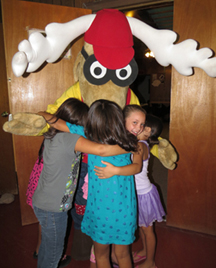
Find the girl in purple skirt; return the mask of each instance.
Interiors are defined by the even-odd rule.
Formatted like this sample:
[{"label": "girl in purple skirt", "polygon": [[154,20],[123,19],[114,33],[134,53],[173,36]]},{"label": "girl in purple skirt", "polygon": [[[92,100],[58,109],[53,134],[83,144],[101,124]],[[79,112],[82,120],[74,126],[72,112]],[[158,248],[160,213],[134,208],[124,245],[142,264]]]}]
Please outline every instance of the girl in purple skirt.
[{"label": "girl in purple skirt", "polygon": [[162,132],[163,126],[162,122],[159,118],[152,115],[146,115],[146,121],[144,130],[138,137],[139,141],[143,144],[143,165],[142,172],[135,175],[135,182],[137,195],[138,209],[138,221],[140,236],[142,240],[143,248],[139,252],[135,252],[133,255],[134,262],[139,261],[146,258],[145,262],[136,267],[139,268],[156,268],[154,259],[155,255],[156,243],[156,239],[153,227],[153,223],[156,221],[160,222],[163,221],[163,216],[165,216],[165,212],[161,203],[159,194],[155,185],[151,183],[148,177],[148,164],[150,156],[149,149],[154,145],[159,143],[158,138]]}]

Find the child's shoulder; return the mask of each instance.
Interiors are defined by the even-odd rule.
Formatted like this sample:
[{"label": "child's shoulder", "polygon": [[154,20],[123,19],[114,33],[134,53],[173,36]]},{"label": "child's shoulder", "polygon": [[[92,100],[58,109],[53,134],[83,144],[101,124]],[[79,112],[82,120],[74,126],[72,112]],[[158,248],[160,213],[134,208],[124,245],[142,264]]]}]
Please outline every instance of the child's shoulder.
[{"label": "child's shoulder", "polygon": [[77,125],[69,123],[70,122],[66,122],[66,124],[68,128],[71,133],[74,133],[81,134],[79,133],[83,134],[84,132],[84,127],[82,126]]},{"label": "child's shoulder", "polygon": [[140,140],[138,141],[142,144],[143,154],[143,161],[148,160],[150,157],[150,151],[148,142],[144,140]]},{"label": "child's shoulder", "polygon": [[149,147],[149,145],[147,141],[143,140],[139,140],[139,142],[146,144],[147,147]]}]

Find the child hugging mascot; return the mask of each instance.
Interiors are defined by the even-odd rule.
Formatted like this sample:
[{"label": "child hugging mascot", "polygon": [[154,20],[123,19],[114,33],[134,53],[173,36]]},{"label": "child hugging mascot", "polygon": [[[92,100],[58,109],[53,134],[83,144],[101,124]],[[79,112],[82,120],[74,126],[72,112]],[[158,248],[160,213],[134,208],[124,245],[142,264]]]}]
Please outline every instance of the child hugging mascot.
[{"label": "child hugging mascot", "polygon": [[[45,61],[50,62],[55,62],[61,55],[70,42],[82,34],[84,34],[84,46],[78,55],[74,65],[74,77],[77,82],[64,92],[62,96],[53,104],[48,105],[47,112],[54,114],[59,106],[67,99],[73,97],[78,98],[90,106],[96,99],[106,99],[116,102],[122,108],[127,104],[140,104],[138,99],[129,87],[136,78],[138,73],[138,68],[134,59],[133,38],[133,34],[143,42],[154,52],[156,60],[163,66],[167,66],[171,64],[176,68],[178,72],[184,75],[191,75],[193,66],[201,68],[205,70],[209,76],[215,76],[215,72],[211,66],[216,63],[207,58],[212,55],[211,50],[207,48],[196,50],[196,42],[190,39],[178,44],[173,44],[177,37],[175,32],[167,30],[157,30],[134,18],[127,17],[121,12],[117,10],[108,9],[97,12],[97,14],[86,15],[64,24],[58,23],[52,23],[46,26],[46,37],[37,32],[30,35],[29,40],[22,41],[19,45],[19,51],[14,56],[12,62],[13,71],[16,76],[20,76],[25,72],[32,72],[38,69]],[[83,196],[82,188],[87,171],[87,164],[85,158],[82,163],[79,183],[75,200],[75,206],[72,210],[72,216],[75,228],[74,237],[75,242],[72,247],[72,256],[76,259],[88,259],[90,255],[91,242],[87,236],[81,233],[80,228],[86,202]],[[13,116],[13,120],[5,123],[3,127],[6,132],[21,135],[42,135],[47,129],[46,123],[42,117],[38,115],[27,113],[18,113]],[[177,155],[171,144],[166,140],[160,138],[160,144],[154,147],[152,152],[161,162],[165,167],[172,170],[176,167]],[[187,52],[190,57],[185,56],[185,47],[187,47]],[[26,125],[28,125],[28,131],[26,131]],[[193,51],[193,57],[190,56]]]}]

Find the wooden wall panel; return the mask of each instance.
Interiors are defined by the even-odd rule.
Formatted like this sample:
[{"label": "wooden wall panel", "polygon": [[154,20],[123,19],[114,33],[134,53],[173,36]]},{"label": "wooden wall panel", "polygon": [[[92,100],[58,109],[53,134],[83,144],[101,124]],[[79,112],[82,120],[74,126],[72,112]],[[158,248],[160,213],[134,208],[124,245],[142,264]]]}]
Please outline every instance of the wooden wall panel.
[{"label": "wooden wall panel", "polygon": [[[71,59],[65,59],[53,64],[48,64],[36,72],[18,78],[12,73],[11,62],[13,55],[17,52],[17,48],[20,41],[28,39],[27,28],[35,28],[44,30],[45,26],[52,22],[59,22],[64,23],[83,15],[91,13],[90,10],[43,4],[14,0],[2,0],[3,21],[5,44],[7,68],[7,78],[11,81],[8,83],[11,114],[22,111],[27,112],[36,112],[42,110],[46,110],[47,105],[52,103],[70,86],[74,84],[73,73],[73,67],[74,61],[83,44],[83,38],[78,39],[72,46],[72,55]],[[16,166],[19,186],[19,193],[21,205],[22,223],[27,224],[36,221],[31,209],[26,203],[26,191],[30,173],[35,162],[42,139],[41,137],[34,137],[14,136],[14,146]]]},{"label": "wooden wall panel", "polygon": [[[171,68],[170,66],[166,68],[165,67],[163,72],[156,72],[151,75],[150,94],[150,104],[155,103],[157,103],[170,104],[170,100],[171,82]],[[153,83],[155,79],[161,81],[161,84],[158,85]]]},{"label": "wooden wall panel", "polygon": [[[216,150],[216,141],[215,137],[216,129],[216,79],[210,77],[202,70],[195,68],[195,74],[189,77],[181,76],[173,67],[172,77],[171,106],[170,139],[175,146],[179,154],[179,160],[177,170],[169,172],[168,176],[167,225],[173,226],[204,233],[216,235]],[[194,0],[189,1],[175,0],[174,5],[174,29],[179,35],[179,42],[189,38],[199,41],[199,48],[209,47],[216,51],[216,38],[215,34],[216,26],[216,0],[208,0],[204,1]]]},{"label": "wooden wall panel", "polygon": [[24,1],[35,2],[49,4],[65,6],[81,8],[83,8],[83,2],[84,4],[87,3],[94,2],[94,0],[26,0]]},{"label": "wooden wall panel", "polygon": [[[7,117],[0,116],[0,127],[1,125],[0,132],[0,169],[1,173],[0,180],[0,194],[9,193],[16,194],[18,193],[18,189],[16,177],[14,160],[13,149],[12,136],[4,132],[2,128],[3,124],[7,121]],[[0,25],[0,80],[1,95],[0,100],[0,115],[6,110],[10,114],[8,95],[7,80],[6,71],[5,54],[4,50],[3,31],[3,27],[1,22]]]}]

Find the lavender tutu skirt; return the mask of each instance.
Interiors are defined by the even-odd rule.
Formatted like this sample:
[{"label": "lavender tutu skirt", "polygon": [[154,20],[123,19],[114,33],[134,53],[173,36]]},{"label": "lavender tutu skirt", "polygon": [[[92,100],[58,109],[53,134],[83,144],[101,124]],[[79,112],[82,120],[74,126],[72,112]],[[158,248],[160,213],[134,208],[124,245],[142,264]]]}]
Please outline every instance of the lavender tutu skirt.
[{"label": "lavender tutu skirt", "polygon": [[138,207],[138,225],[147,227],[152,225],[154,221],[158,221],[159,222],[163,221],[163,216],[165,216],[165,212],[161,203],[160,197],[156,187],[153,183],[152,185],[152,189],[148,193],[140,195],[137,195]]}]

